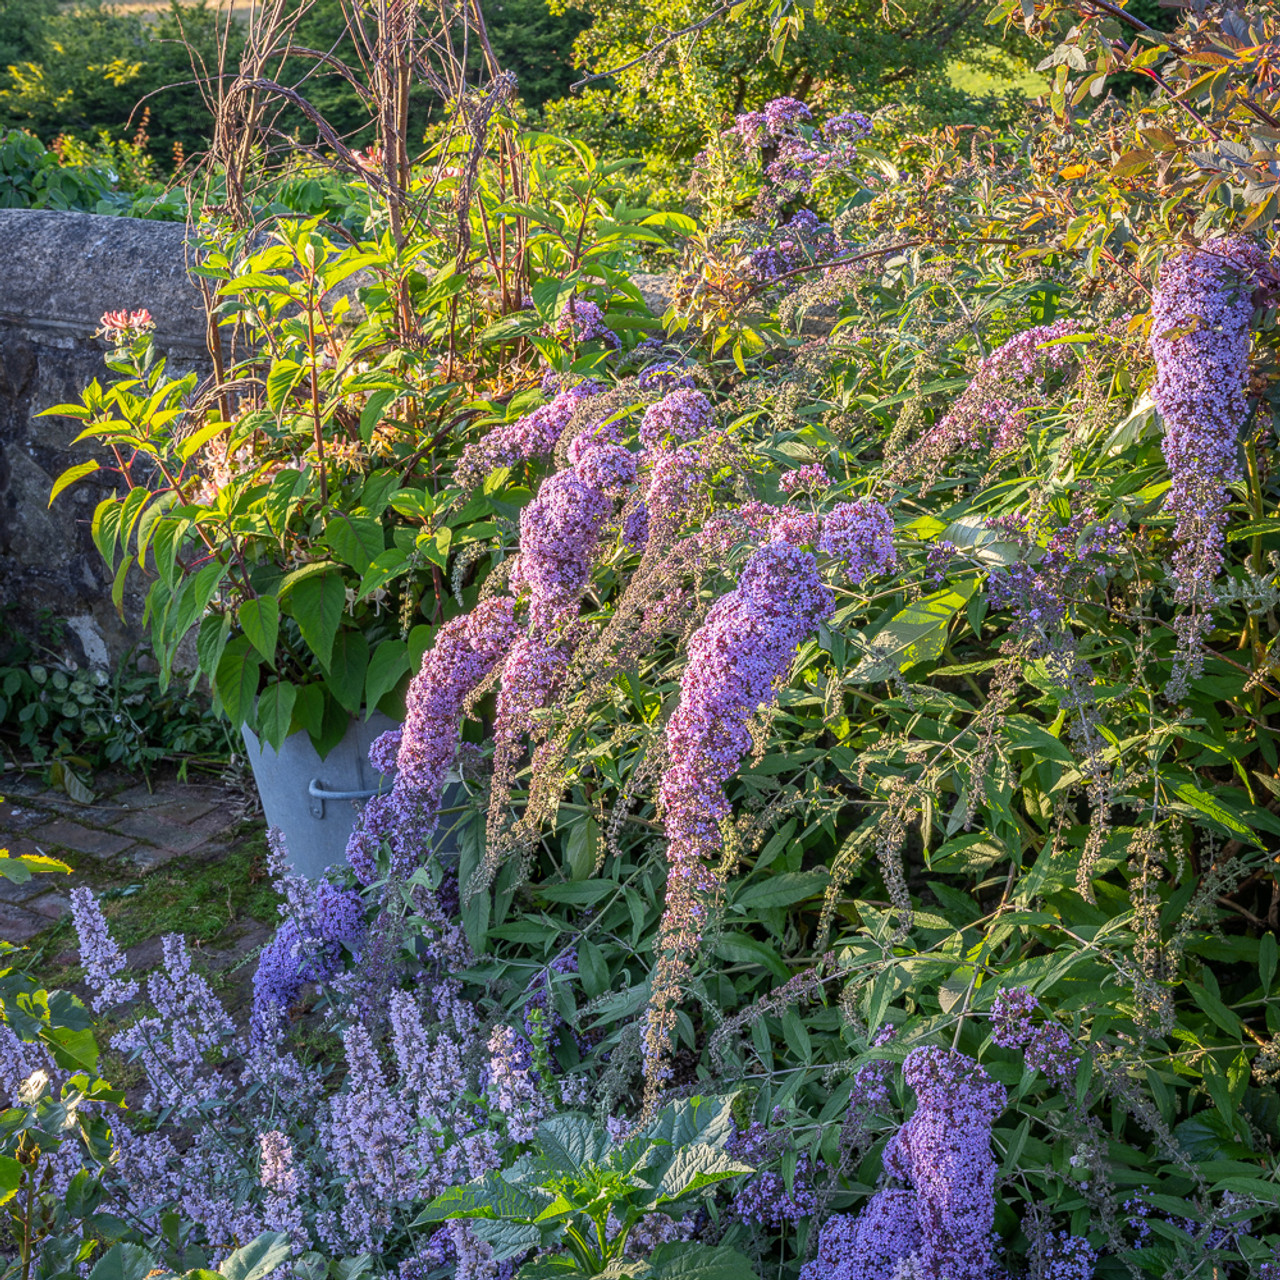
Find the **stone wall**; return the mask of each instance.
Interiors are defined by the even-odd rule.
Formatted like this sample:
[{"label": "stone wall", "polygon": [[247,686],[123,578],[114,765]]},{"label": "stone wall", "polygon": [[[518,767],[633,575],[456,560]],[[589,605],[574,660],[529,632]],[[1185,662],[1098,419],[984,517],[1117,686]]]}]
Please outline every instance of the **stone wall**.
[{"label": "stone wall", "polygon": [[121,619],[111,602],[111,576],[90,538],[89,523],[96,504],[113,485],[109,472],[88,476],[48,506],[52,483],[65,468],[96,455],[88,444],[72,445],[81,424],[69,418],[37,416],[44,407],[77,400],[92,378],[105,378],[104,341],[92,338],[104,310],[148,308],[157,323],[157,344],[175,372],[208,371],[204,316],[198,293],[186,272],[185,228],[179,225],[76,213],[0,209],[0,604],[13,606],[8,620],[29,633],[44,609],[67,623],[69,657],[108,666],[141,637],[142,578],[133,576]]}]

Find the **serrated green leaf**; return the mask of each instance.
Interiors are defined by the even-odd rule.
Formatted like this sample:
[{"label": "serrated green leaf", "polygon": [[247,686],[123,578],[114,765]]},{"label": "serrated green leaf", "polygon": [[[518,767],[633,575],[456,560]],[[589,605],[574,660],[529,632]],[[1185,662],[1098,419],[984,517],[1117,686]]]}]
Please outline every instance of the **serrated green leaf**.
[{"label": "serrated green leaf", "polygon": [[335,638],[325,683],[339,705],[352,715],[356,715],[362,708],[369,661],[369,646],[364,634],[358,631],[342,629]]},{"label": "serrated green leaf", "polygon": [[396,637],[381,642],[373,652],[368,663],[365,687],[364,704],[370,715],[384,697],[394,689],[400,681],[411,669],[409,659],[407,640]]},{"label": "serrated green leaf", "polygon": [[238,622],[256,651],[271,668],[275,668],[279,626],[279,606],[275,596],[263,595],[242,602],[238,611]]},{"label": "serrated green leaf", "polygon": [[297,686],[287,681],[279,681],[269,684],[261,693],[257,705],[257,721],[259,736],[277,752],[290,733],[298,691]]},{"label": "serrated green leaf", "polygon": [[305,566],[287,575],[281,584],[278,595],[281,608],[297,621],[304,640],[325,668],[329,665],[346,601],[344,581],[340,570],[329,561]]}]

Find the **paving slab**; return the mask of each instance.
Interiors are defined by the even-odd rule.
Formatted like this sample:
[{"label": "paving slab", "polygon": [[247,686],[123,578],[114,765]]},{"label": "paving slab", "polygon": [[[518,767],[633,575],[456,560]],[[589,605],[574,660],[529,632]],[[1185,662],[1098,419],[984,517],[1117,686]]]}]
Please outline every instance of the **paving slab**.
[{"label": "paving slab", "polygon": [[30,802],[22,803],[7,800],[0,802],[0,832],[13,833],[22,832],[49,820],[50,815],[49,811],[33,806]]},{"label": "paving slab", "polygon": [[127,812],[112,823],[114,832],[175,853],[188,853],[205,840],[205,833],[200,829],[170,821],[163,810],[150,809]]},{"label": "paving slab", "polygon": [[36,842],[69,849],[101,858],[113,858],[132,846],[135,840],[112,831],[105,831],[81,825],[63,818],[59,818],[31,831],[31,838]]},{"label": "paving slab", "polygon": [[24,836],[13,836],[0,827],[0,848],[6,849],[12,857],[29,856],[40,856],[45,854],[45,849],[34,841]]},{"label": "paving slab", "polygon": [[8,942],[19,945],[24,944],[49,925],[47,918],[28,911],[14,904],[0,902],[0,937]]},{"label": "paving slab", "polygon": [[47,891],[49,887],[47,877],[34,875],[25,882],[19,883],[4,877],[0,877],[0,903],[17,904],[25,903]]},{"label": "paving slab", "polygon": [[38,896],[23,903],[24,909],[43,917],[46,924],[60,919],[71,912],[71,902],[69,897],[61,892],[49,892],[46,886],[40,886],[46,890]]}]

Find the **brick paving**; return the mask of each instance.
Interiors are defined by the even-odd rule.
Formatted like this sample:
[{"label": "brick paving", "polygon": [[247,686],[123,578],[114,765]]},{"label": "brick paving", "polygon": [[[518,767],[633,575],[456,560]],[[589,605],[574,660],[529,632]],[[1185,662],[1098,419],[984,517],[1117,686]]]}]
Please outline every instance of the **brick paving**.
[{"label": "brick paving", "polygon": [[[66,861],[78,873],[90,858],[98,875],[125,880],[155,870],[178,856],[210,860],[230,849],[230,838],[245,816],[244,804],[236,792],[217,784],[156,780],[154,791],[129,779],[95,780],[102,794],[90,805],[81,805],[30,777],[6,773],[0,776],[0,848],[15,854],[43,854]],[[0,937],[20,945],[70,912],[68,889],[84,877],[73,875],[70,886],[64,877],[55,890],[48,876],[37,875],[21,885],[0,877]]]}]

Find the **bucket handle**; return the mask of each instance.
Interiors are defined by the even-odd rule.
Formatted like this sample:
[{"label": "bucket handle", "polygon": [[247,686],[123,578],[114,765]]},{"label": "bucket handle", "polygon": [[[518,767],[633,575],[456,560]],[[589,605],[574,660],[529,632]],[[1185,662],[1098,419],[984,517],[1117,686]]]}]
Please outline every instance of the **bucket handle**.
[{"label": "bucket handle", "polygon": [[369,799],[380,794],[382,788],[346,791],[335,791],[324,788],[318,778],[312,778],[308,785],[308,794],[311,799],[310,812],[314,818],[324,819],[324,801],[357,801]]}]

